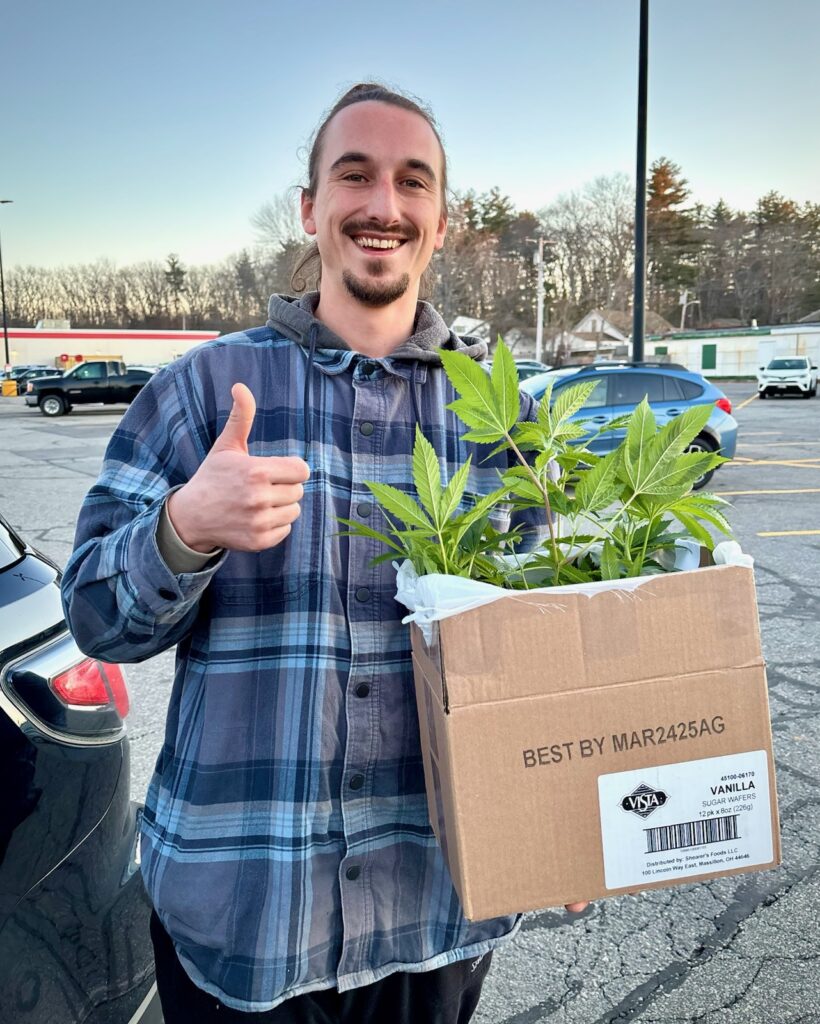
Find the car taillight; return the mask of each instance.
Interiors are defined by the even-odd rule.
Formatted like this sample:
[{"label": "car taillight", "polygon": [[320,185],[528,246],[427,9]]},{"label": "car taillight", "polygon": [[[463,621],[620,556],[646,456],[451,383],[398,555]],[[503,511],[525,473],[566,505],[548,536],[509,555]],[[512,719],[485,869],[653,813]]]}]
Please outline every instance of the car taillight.
[{"label": "car taillight", "polygon": [[715,405],[727,414],[731,414],[732,410],[732,406],[731,401],[725,396],[715,401]]},{"label": "car taillight", "polygon": [[105,663],[92,659],[88,659],[50,679],[51,688],[60,699],[68,706],[86,706],[103,707],[113,703],[121,718],[125,718],[129,710],[129,700],[123,676],[119,666]]},{"label": "car taillight", "polygon": [[120,667],[83,655],[70,634],[66,633],[45,647],[11,664],[0,673],[0,689],[36,727],[45,727],[53,736],[62,737],[69,743],[106,743],[119,741],[125,730],[125,718],[129,711],[129,697]]}]

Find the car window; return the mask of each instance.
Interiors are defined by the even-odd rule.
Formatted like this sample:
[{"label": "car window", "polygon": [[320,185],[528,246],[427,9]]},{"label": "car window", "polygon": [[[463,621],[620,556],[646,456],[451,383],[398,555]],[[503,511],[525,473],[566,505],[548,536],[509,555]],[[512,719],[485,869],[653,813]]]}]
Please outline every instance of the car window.
[{"label": "car window", "polygon": [[648,397],[649,402],[662,402],[664,398],[664,391],[663,376],[659,374],[625,372],[612,374],[611,405],[638,405],[644,397]]},{"label": "car window", "polygon": [[79,367],[75,372],[74,376],[78,379],[101,379],[104,375],[104,366],[100,363],[91,363]]},{"label": "car window", "polygon": [[696,382],[687,380],[679,380],[678,382],[681,388],[683,395],[686,400],[693,400],[700,397],[704,391],[704,387]]},{"label": "car window", "polygon": [[[583,410],[601,407],[607,405],[607,378],[603,376],[594,380],[595,386],[590,396],[583,406]],[[554,387],[553,392],[553,400],[559,393],[567,388],[579,383],[585,383],[589,378],[583,381],[568,380],[561,382]]]},{"label": "car window", "polygon": [[681,401],[684,397],[684,393],[679,380],[673,376],[663,376],[663,395],[664,401]]},{"label": "car window", "polygon": [[768,365],[767,369],[772,370],[797,370],[806,369],[809,361],[805,358],[782,358],[772,360]]},{"label": "car window", "polygon": [[122,375],[122,366],[119,362],[115,361],[111,361],[107,362],[108,375]]},{"label": "car window", "polygon": [[669,401],[692,400],[700,396],[703,392],[703,387],[699,385],[695,382],[678,378],[671,375],[663,375],[663,385],[664,401]]}]

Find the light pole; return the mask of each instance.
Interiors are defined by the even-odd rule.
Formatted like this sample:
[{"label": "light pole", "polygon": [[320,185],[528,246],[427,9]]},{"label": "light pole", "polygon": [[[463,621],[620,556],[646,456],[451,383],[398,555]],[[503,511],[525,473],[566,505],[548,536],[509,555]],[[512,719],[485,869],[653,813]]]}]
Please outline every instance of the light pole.
[{"label": "light pole", "polygon": [[644,356],[646,236],[646,179],[647,111],[648,47],[649,10],[648,0],[640,0],[639,51],[636,184],[635,242],[635,268],[633,310],[632,357],[633,361],[642,361]]},{"label": "light pole", "polygon": [[[2,248],[0,243],[0,300],[2,303],[2,315],[5,357],[5,365],[9,365],[10,359],[8,336],[7,315],[2,260]],[[7,199],[1,199],[0,204],[9,204],[14,201]]]}]

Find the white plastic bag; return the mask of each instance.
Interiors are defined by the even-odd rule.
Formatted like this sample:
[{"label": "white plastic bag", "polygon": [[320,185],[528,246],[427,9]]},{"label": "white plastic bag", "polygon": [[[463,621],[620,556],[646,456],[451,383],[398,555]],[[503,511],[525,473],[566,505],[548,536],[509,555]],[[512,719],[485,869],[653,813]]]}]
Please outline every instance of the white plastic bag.
[{"label": "white plastic bag", "polygon": [[[394,563],[397,569],[397,587],[396,600],[411,612],[403,619],[403,623],[416,622],[428,644],[432,642],[432,623],[468,611],[512,594],[545,594],[553,595],[568,591],[592,596],[611,590],[632,591],[648,580],[658,578],[652,575],[633,578],[534,589],[526,591],[513,591],[482,582],[455,576],[440,574],[418,575],[409,559],[400,564]],[[753,558],[743,552],[735,541],[726,541],[716,545],[713,554],[716,565],[730,565],[753,566]],[[674,553],[674,569],[681,571],[697,570],[700,559],[700,545],[692,540],[677,541]]]}]

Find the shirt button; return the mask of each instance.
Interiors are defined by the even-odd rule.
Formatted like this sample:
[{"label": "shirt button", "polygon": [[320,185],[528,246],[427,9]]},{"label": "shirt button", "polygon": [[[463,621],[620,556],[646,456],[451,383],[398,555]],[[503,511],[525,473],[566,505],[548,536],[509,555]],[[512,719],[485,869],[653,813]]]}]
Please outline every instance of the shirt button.
[{"label": "shirt button", "polygon": [[172,590],[165,588],[161,588],[157,591],[160,597],[165,600],[174,600],[176,596]]},{"label": "shirt button", "polygon": [[365,776],[361,774],[356,774],[351,777],[349,784],[352,790],[357,790],[361,789],[364,784],[365,780]]},{"label": "shirt button", "polygon": [[365,602],[369,600],[370,596],[370,592],[369,588],[365,587],[359,587],[355,592],[355,599],[359,602]]},{"label": "shirt button", "polygon": [[368,378],[375,374],[377,367],[377,363],[367,360],[363,360],[360,365],[362,374]]},{"label": "shirt button", "polygon": [[357,506],[357,512],[360,517],[365,518],[369,517],[372,513],[373,507],[372,503],[365,501],[359,503]]},{"label": "shirt button", "polygon": [[370,691],[370,685],[365,683],[361,683],[356,686],[355,691],[356,696],[360,698],[364,698],[368,696]]},{"label": "shirt button", "polygon": [[361,868],[355,865],[348,868],[345,873],[348,880],[355,881],[360,875]]},{"label": "shirt button", "polygon": [[374,432],[375,428],[373,422],[366,421],[361,424],[359,429],[362,435],[367,436],[371,436]]}]

